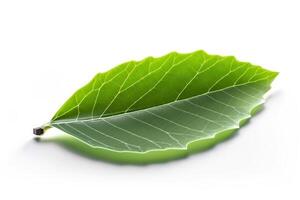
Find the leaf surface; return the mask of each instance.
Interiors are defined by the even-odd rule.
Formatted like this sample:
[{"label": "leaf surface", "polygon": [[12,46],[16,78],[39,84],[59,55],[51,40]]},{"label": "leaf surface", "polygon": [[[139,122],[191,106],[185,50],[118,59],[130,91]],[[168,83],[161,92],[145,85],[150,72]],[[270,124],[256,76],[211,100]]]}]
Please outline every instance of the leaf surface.
[{"label": "leaf surface", "polygon": [[187,150],[191,143],[203,140],[212,140],[219,135],[239,128],[242,122],[249,118],[256,108],[263,103],[263,96],[269,89],[271,83],[278,73],[270,71],[249,63],[237,61],[233,56],[225,57],[214,55],[209,55],[202,50],[187,54],[182,54],[173,52],[158,58],[149,57],[141,61],[132,61],[124,63],[104,73],[99,73],[86,85],[73,94],[57,112],[49,124],[73,136],[94,147],[117,152],[125,152],[142,153],[152,151],[161,151],[175,149]]}]

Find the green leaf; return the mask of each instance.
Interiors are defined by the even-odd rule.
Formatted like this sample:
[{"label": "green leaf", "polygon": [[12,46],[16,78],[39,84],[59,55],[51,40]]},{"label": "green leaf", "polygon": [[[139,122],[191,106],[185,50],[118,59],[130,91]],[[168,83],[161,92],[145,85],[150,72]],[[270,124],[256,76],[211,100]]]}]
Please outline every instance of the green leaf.
[{"label": "green leaf", "polygon": [[141,61],[132,61],[124,63],[104,73],[99,73],[86,85],[73,94],[57,112],[49,124],[50,127],[55,127],[79,139],[93,147],[115,152],[123,152],[142,153],[155,151],[162,152],[166,150],[189,150],[193,143],[197,143],[201,146],[201,141],[209,141],[213,144],[218,142],[217,138],[239,128],[242,123],[251,116],[257,107],[263,103],[263,96],[269,89],[271,83],[278,73],[270,71],[249,63],[237,61],[233,56],[225,57],[206,54],[203,50],[187,54],[182,54],[173,52],[158,58],[148,57]]}]

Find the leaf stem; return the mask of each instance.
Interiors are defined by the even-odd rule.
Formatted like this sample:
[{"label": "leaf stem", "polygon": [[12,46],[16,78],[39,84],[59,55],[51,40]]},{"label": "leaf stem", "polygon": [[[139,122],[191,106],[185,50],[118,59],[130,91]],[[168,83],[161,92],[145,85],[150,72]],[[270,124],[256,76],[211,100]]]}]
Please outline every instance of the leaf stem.
[{"label": "leaf stem", "polygon": [[38,135],[39,136],[44,134],[44,132],[50,128],[51,128],[51,127],[50,123],[47,123],[45,124],[40,127],[33,128],[33,134]]}]

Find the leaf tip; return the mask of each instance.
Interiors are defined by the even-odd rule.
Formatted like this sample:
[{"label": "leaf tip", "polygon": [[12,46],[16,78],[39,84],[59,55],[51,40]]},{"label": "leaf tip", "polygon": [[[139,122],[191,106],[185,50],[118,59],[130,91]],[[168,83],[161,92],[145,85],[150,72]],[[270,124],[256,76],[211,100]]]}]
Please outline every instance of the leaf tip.
[{"label": "leaf tip", "polygon": [[271,71],[272,74],[271,75],[272,80],[273,80],[281,73],[276,71]]}]

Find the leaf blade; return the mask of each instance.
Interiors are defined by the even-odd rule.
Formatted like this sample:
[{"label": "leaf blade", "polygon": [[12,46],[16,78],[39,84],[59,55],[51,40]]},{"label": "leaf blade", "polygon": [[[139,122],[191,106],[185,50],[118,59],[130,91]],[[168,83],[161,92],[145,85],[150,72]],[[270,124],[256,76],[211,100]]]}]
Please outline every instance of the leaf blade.
[{"label": "leaf blade", "polygon": [[122,64],[105,73],[96,75],[94,79],[70,98],[55,115],[50,124],[78,138],[92,146],[118,152],[126,152],[143,153],[151,151],[161,151],[171,149],[188,149],[189,144],[197,141],[215,137],[220,133],[239,128],[240,122],[250,117],[253,109],[262,103],[263,94],[268,90],[273,79],[277,76],[277,72],[272,72],[251,64],[237,61],[234,57],[225,57],[209,55],[202,51],[198,51],[190,54],[178,54],[174,52],[159,58],[150,57],[139,62],[133,61]]}]

